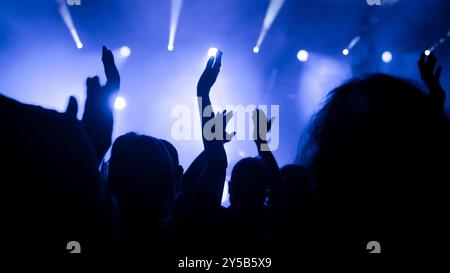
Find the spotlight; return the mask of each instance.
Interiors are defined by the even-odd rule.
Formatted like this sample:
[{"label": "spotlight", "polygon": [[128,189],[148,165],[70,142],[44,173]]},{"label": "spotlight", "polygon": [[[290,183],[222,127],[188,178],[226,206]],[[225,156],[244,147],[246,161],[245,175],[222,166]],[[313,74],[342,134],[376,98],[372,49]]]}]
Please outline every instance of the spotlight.
[{"label": "spotlight", "polygon": [[59,8],[59,12],[63,20],[73,39],[78,49],[84,48],[83,47],[83,45],[78,34],[74,24],[68,7],[66,1],[62,0],[57,0],[58,8]]},{"label": "spotlight", "polygon": [[114,104],[114,108],[117,110],[123,110],[126,106],[126,100],[122,97],[118,96],[115,100]]},{"label": "spotlight", "polygon": [[129,57],[131,53],[131,49],[128,46],[124,46],[120,48],[120,55],[125,58]]},{"label": "spotlight", "polygon": [[382,61],[385,63],[389,63],[391,62],[393,57],[391,52],[387,51],[386,51],[382,53]]},{"label": "spotlight", "polygon": [[167,46],[168,51],[173,51],[174,47],[175,37],[179,19],[183,3],[183,0],[171,0],[170,24],[168,47]]},{"label": "spotlight", "polygon": [[259,49],[268,31],[273,23],[279,12],[282,7],[283,7],[285,0],[270,0],[270,2],[264,19],[262,28],[256,44],[256,47]]},{"label": "spotlight", "polygon": [[425,50],[424,53],[426,56],[429,56],[431,52],[429,51],[431,50]]},{"label": "spotlight", "polygon": [[255,54],[259,53],[259,47],[255,46],[253,49],[253,51]]},{"label": "spotlight", "polygon": [[213,56],[215,57],[218,51],[218,49],[214,47],[213,47],[209,49],[208,52],[208,57],[213,57]]},{"label": "spotlight", "polygon": [[308,59],[309,55],[307,51],[305,50],[302,50],[298,51],[297,55],[297,59],[301,62],[306,62]]},{"label": "spotlight", "polygon": [[349,54],[349,50],[348,49],[344,49],[342,52],[343,55],[347,56]]}]

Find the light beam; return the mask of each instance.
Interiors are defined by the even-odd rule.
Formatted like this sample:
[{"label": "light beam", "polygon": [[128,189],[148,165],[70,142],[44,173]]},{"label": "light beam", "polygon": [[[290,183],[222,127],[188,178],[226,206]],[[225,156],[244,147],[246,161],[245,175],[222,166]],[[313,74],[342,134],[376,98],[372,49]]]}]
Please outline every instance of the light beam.
[{"label": "light beam", "polygon": [[174,47],[175,36],[179,18],[180,14],[182,8],[183,0],[171,0],[171,11],[170,28],[169,37],[168,48],[167,46],[168,51],[173,51]]},{"label": "light beam", "polygon": [[271,0],[265,16],[262,28],[256,44],[255,48],[258,48],[258,52],[265,37],[267,33],[274,21],[285,1],[286,0]]},{"label": "light beam", "polygon": [[69,30],[73,38],[78,49],[82,49],[83,48],[83,44],[80,39],[76,29],[69,11],[69,9],[66,3],[66,1],[62,0],[56,0],[57,3],[59,8],[59,12],[66,26]]}]

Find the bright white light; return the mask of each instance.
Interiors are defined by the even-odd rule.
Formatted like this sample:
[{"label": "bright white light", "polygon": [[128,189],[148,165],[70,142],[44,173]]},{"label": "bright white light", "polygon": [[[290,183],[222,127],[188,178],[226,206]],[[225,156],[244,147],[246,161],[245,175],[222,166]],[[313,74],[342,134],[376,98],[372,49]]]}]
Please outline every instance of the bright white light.
[{"label": "bright white light", "polygon": [[391,52],[387,51],[386,51],[382,53],[382,61],[385,63],[389,63],[391,62],[393,57]]},{"label": "bright white light", "polygon": [[285,1],[286,0],[270,0],[270,3],[266,13],[261,31],[257,41],[256,46],[258,48],[260,48],[263,41],[267,33],[279,12],[283,5]]},{"label": "bright white light", "polygon": [[429,51],[431,50],[425,50],[424,54],[427,56],[429,56],[431,52]]},{"label": "bright white light", "polygon": [[218,51],[218,49],[214,47],[212,49],[211,47],[208,51],[208,57],[213,57],[213,56],[215,57]]},{"label": "bright white light", "polygon": [[253,49],[253,51],[255,54],[259,53],[259,47],[255,46]]},{"label": "bright white light", "polygon": [[114,108],[117,110],[121,110],[125,108],[126,106],[126,101],[122,96],[121,98],[120,96],[116,98],[114,104]]},{"label": "bright white light", "polygon": [[83,45],[81,41],[77,32],[71,16],[69,10],[68,5],[67,7],[66,1],[62,0],[57,0],[57,3],[59,7],[59,11],[62,18],[66,26],[71,34],[78,49],[82,49]]},{"label": "bright white light", "polygon": [[302,50],[298,51],[297,55],[297,59],[302,62],[306,62],[308,59],[309,55],[307,51],[305,50]]},{"label": "bright white light", "polygon": [[348,49],[344,49],[342,52],[343,55],[347,56],[349,54],[349,50]]},{"label": "bright white light", "polygon": [[129,57],[131,53],[131,49],[128,46],[124,46],[120,48],[120,55],[125,58]]},{"label": "bright white light", "polygon": [[171,0],[171,6],[170,27],[168,49],[170,51],[172,51],[174,47],[175,37],[176,32],[179,18],[181,12],[183,1],[184,0]]}]

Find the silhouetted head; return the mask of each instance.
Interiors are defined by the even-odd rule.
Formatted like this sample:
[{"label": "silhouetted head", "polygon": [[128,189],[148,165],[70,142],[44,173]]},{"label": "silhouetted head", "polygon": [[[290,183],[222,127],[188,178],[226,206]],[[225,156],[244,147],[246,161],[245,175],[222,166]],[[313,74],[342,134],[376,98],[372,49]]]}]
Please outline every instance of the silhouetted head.
[{"label": "silhouetted head", "polygon": [[183,176],[183,171],[184,173],[183,167],[179,164],[179,160],[178,153],[176,149],[169,141],[162,139],[160,139],[161,143],[164,145],[168,152],[170,156],[174,173],[175,189],[175,194],[178,195],[181,191],[181,184]]},{"label": "silhouetted head", "polygon": [[268,167],[258,158],[248,157],[250,158],[245,158],[236,163],[232,171],[231,178],[229,185],[230,203],[232,206],[251,207],[256,207],[263,206],[267,196],[267,192],[271,177]]},{"label": "silhouetted head", "polygon": [[119,204],[124,211],[125,218],[132,213],[142,211],[152,217],[155,222],[165,222],[170,219],[174,204],[174,184],[172,164],[171,158],[164,145],[158,139],[148,136],[132,133],[128,133],[116,139],[112,147],[111,156],[109,163],[109,169],[108,182],[112,192],[117,197]]},{"label": "silhouetted head", "polygon": [[81,122],[69,115],[35,106],[23,104],[0,95],[0,122],[2,130],[0,145],[2,161],[0,168],[0,179],[2,183],[2,208],[0,212],[2,216],[2,231],[7,235],[1,243],[13,253],[19,253],[24,245],[39,245],[39,251],[28,254],[33,256],[61,254],[66,253],[65,245],[74,238],[81,243],[83,252],[87,255],[102,255],[115,250],[113,245],[117,244],[117,234],[113,219],[105,189],[99,178],[98,166],[95,154]]},{"label": "silhouetted head", "polygon": [[280,173],[282,181],[282,187],[284,199],[283,202],[290,207],[294,207],[303,202],[312,199],[312,187],[310,179],[308,172],[306,168],[300,165],[294,164],[284,165],[280,170]]},{"label": "silhouetted head", "polygon": [[402,230],[416,231],[424,227],[417,236],[417,240],[426,233],[429,227],[435,232],[444,227],[442,220],[447,207],[448,193],[445,170],[449,166],[448,157],[448,121],[433,110],[428,96],[413,85],[401,79],[385,75],[376,75],[360,80],[354,80],[330,92],[326,103],[312,120],[308,137],[302,149],[302,162],[308,166],[313,177],[319,198],[325,206],[325,211],[334,216],[347,232],[354,230],[369,230],[381,234],[385,231],[395,234],[401,234]]}]

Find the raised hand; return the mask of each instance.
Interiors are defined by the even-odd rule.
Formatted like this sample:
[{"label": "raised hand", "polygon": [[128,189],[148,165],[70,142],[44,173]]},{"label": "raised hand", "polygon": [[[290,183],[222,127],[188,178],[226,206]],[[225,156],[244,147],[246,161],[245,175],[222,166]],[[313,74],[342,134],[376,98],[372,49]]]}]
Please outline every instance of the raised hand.
[{"label": "raised hand", "polygon": [[102,60],[107,81],[104,86],[101,85],[97,76],[86,79],[87,93],[87,97],[82,122],[87,133],[96,152],[99,162],[100,163],[106,152],[111,144],[111,140],[113,127],[113,117],[111,101],[115,93],[120,89],[120,76],[114,61],[113,53],[105,47],[102,47]]},{"label": "raised hand", "polygon": [[[212,57],[208,60],[206,67],[199,80],[197,87],[197,95],[199,103],[199,112],[201,116],[201,120],[202,136],[206,161],[206,165],[198,181],[196,202],[199,206],[198,207],[215,210],[220,207],[226,173],[226,169],[228,164],[225,150],[223,146],[234,134],[228,135],[225,131],[226,125],[232,117],[231,113],[222,112],[215,115],[214,113],[209,95],[211,89],[217,79],[221,65],[222,52],[219,51],[216,58]],[[207,133],[206,125],[212,125]],[[214,128],[214,135],[209,135],[212,130]]]},{"label": "raised hand", "polygon": [[103,45],[102,52],[102,60],[107,81],[107,82],[105,86],[106,88],[113,92],[119,90],[120,88],[120,76],[117,68],[115,64],[113,55],[111,51],[104,46]]},{"label": "raised hand", "polygon": [[221,51],[218,51],[216,57],[213,56],[209,58],[206,67],[199,80],[197,87],[197,96],[201,97],[208,96],[210,91],[212,87],[216,81],[219,73],[221,65],[222,53]]},{"label": "raised hand", "polygon": [[440,111],[443,111],[444,107],[445,100],[446,94],[440,83],[440,76],[442,71],[442,67],[438,65],[436,69],[437,59],[432,51],[429,56],[426,56],[425,53],[422,53],[418,62],[420,74],[422,79],[427,86],[429,90],[429,94],[434,106]]},{"label": "raised hand", "polygon": [[70,96],[69,100],[65,113],[69,116],[76,119],[77,118],[78,110],[78,104],[76,99],[74,96]]},{"label": "raised hand", "polygon": [[253,135],[253,139],[258,146],[264,143],[267,143],[267,133],[269,133],[271,129],[272,122],[274,118],[268,120],[266,114],[261,110],[257,108],[253,111],[253,113],[252,117],[254,128]]},{"label": "raised hand", "polygon": [[226,127],[229,122],[233,116],[233,112],[229,112],[227,113],[225,109],[221,114],[220,112],[216,114],[215,131],[217,128],[217,126],[221,126],[222,128],[221,136],[220,136],[223,141],[224,144],[230,142],[232,139],[236,134],[236,132],[234,132],[230,134],[226,132]]}]

